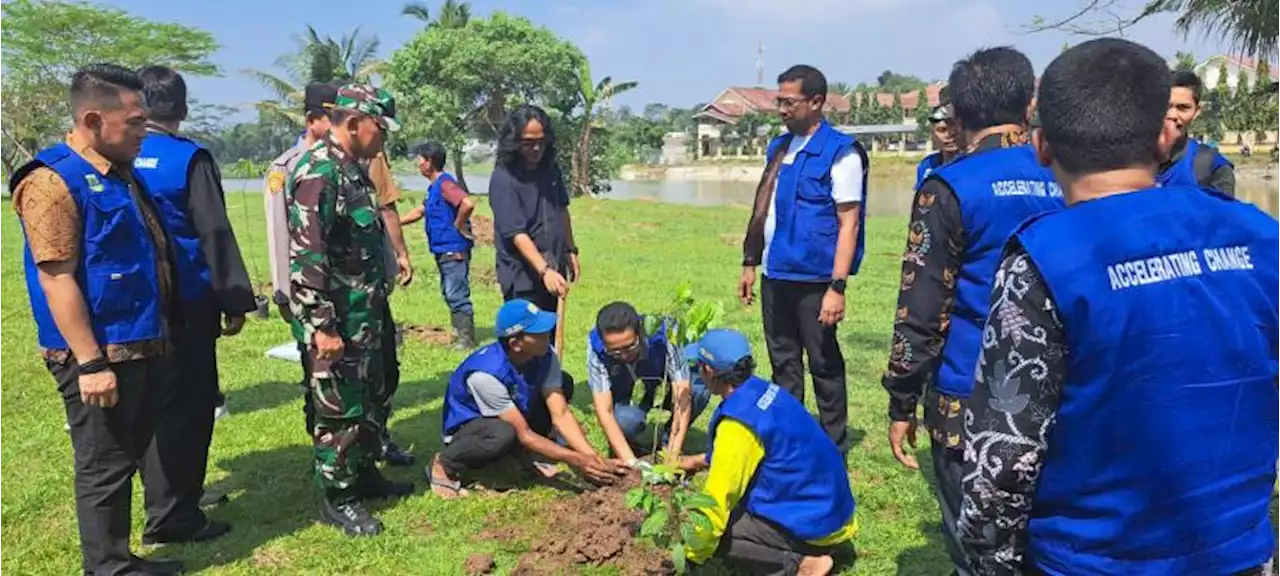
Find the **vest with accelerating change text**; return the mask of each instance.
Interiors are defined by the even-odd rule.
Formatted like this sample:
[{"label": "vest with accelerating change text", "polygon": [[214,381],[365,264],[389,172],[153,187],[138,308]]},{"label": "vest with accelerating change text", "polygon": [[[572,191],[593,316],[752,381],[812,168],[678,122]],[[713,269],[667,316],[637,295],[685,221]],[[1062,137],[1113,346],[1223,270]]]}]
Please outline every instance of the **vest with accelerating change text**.
[{"label": "vest with accelerating change text", "polygon": [[453,373],[448,382],[442,416],[444,437],[451,436],[463,425],[482,416],[466,382],[468,377],[475,372],[483,372],[496,378],[506,386],[520,411],[527,414],[531,395],[541,391],[529,384],[530,380],[540,387],[554,359],[552,353],[534,361],[523,370],[511,364],[501,341],[484,346],[470,354]]},{"label": "vest with accelerating change text", "polygon": [[430,250],[434,254],[470,251],[472,244],[454,225],[458,209],[447,202],[442,193],[441,187],[444,182],[457,182],[450,174],[442,173],[429,186],[427,196],[424,200],[424,209],[425,213],[424,226]]},{"label": "vest with accelerating change text", "polygon": [[148,192],[155,201],[166,228],[174,244],[179,283],[179,295],[182,301],[191,302],[208,296],[212,292],[211,274],[200,245],[199,235],[188,213],[189,185],[189,170],[192,159],[202,148],[193,141],[166,133],[150,132],[144,140],[139,154],[134,163],[135,172],[141,176]]},{"label": "vest with accelerating change text", "polygon": [[1275,542],[1268,512],[1276,476],[1278,443],[1277,346],[1280,224],[1251,205],[1240,203],[1211,190],[1188,187],[1160,187],[1087,201],[1028,222],[1017,234],[1052,296],[1066,335],[1067,363],[1062,397],[1031,509],[1028,545],[1031,559],[1049,574],[1115,574],[1230,575],[1260,566],[1270,558]]},{"label": "vest with accelerating change text", "polygon": [[[954,192],[959,204],[966,243],[955,283],[955,300],[937,379],[937,389],[947,395],[966,398],[972,390],[974,371],[981,345],[981,332],[987,317],[992,282],[1005,242],[1021,222],[1033,215],[1062,208],[1065,204],[1059,187],[1050,171],[1039,164],[1030,145],[982,151],[959,157],[935,171],[928,178],[941,178]],[[943,238],[935,238],[934,242],[945,242]]]},{"label": "vest with accelerating change text", "polygon": [[[719,404],[709,423],[710,445],[714,445],[716,428],[722,418],[727,417],[740,422],[753,432],[762,443],[765,454],[756,471],[744,501],[748,511],[780,526],[797,539],[809,541],[829,536],[848,523],[855,510],[855,500],[849,484],[843,456],[800,402],[786,391],[763,379],[752,376]],[[706,461],[713,462],[714,454],[709,449]]]},{"label": "vest with accelerating change text", "polygon": [[[11,191],[35,168],[43,166],[52,169],[66,184],[79,212],[82,242],[76,276],[82,292],[95,337],[100,345],[125,343],[159,338],[163,335],[155,250],[142,215],[131,194],[128,183],[114,175],[103,175],[67,145],[59,143],[42,151],[29,163],[15,173],[10,183]],[[69,347],[56,325],[39,281],[37,266],[29,247],[24,244],[24,271],[32,312],[37,326],[39,346],[48,349],[65,349]]]},{"label": "vest with accelerating change text", "polygon": [[[864,168],[862,177],[863,199],[859,207],[857,244],[850,271],[851,275],[857,273],[865,250],[865,227],[868,157],[854,138],[836,130],[824,121],[797,154],[792,164],[783,164],[779,170],[773,206],[776,226],[767,252],[766,271],[771,279],[826,283],[831,280],[839,228],[835,201],[832,196],[831,170],[836,160],[846,153],[861,154]],[[770,142],[766,157],[771,158],[775,152],[785,154],[786,150],[779,150],[787,136],[777,136]]]},{"label": "vest with accelerating change text", "polygon": [[917,176],[913,190],[918,190],[928,176],[935,170],[941,166],[942,162],[942,157],[941,152],[935,152],[926,156],[917,166]]},{"label": "vest with accelerating change text", "polygon": [[[668,347],[668,330],[667,321],[663,321],[654,335],[648,335],[639,345],[643,347],[634,366],[634,375],[642,381],[660,381],[665,378]],[[615,400],[630,399],[635,382],[631,377],[631,372],[617,360],[608,354],[603,339],[597,329],[593,328],[589,334],[589,344],[592,351],[602,362],[609,373],[611,382],[611,390]],[[638,335],[645,336],[642,332],[638,331]]]},{"label": "vest with accelerating change text", "polygon": [[1177,186],[1198,187],[1207,186],[1208,177],[1224,166],[1234,165],[1215,149],[1200,142],[1194,138],[1188,138],[1184,154],[1176,163],[1157,175],[1157,183],[1163,186]]}]

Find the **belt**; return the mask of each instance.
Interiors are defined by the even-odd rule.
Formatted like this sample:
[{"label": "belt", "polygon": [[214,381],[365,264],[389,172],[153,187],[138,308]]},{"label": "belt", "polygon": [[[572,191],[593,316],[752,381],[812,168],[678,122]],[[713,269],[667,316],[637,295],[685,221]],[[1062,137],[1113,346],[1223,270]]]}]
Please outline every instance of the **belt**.
[{"label": "belt", "polygon": [[466,259],[467,253],[465,252],[447,252],[438,255],[437,258],[440,261],[461,261]]}]

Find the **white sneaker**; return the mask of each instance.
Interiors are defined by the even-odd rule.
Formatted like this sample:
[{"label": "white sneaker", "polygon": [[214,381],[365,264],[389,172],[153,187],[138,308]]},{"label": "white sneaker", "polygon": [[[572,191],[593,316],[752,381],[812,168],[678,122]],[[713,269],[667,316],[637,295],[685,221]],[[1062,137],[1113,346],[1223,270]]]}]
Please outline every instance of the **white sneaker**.
[{"label": "white sneaker", "polygon": [[215,421],[221,419],[229,414],[229,410],[225,403],[215,407],[214,413],[214,417]]}]

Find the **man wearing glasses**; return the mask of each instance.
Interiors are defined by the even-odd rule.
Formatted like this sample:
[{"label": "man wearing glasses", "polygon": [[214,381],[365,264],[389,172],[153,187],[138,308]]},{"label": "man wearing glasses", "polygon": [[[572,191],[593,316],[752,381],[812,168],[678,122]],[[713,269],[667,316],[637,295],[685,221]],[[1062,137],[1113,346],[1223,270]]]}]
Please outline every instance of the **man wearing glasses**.
[{"label": "man wearing glasses", "polygon": [[385,231],[374,189],[360,161],[372,158],[382,150],[385,132],[399,127],[394,118],[394,101],[387,91],[364,85],[347,85],[337,91],[330,132],[303,153],[285,189],[290,238],[292,328],[297,339],[305,346],[316,416],[312,432],[316,480],[325,491],[322,519],[352,536],[377,535],[383,526],[362,504],[365,499],[409,494],[413,487],[388,481],[380,474],[373,460],[380,449],[374,396],[384,375],[383,334],[388,287]]},{"label": "man wearing glasses", "polygon": [[803,401],[804,393],[804,366],[801,354],[807,354],[823,430],[843,451],[847,451],[847,397],[844,361],[836,335],[836,325],[844,318],[846,277],[857,272],[864,250],[865,189],[869,162],[864,148],[852,137],[833,129],[822,116],[828,85],[822,72],[809,66],[795,65],[778,77],[778,111],[789,132],[773,139],[768,148],[769,161],[757,191],[754,208],[745,239],[739,295],[744,305],[751,305],[758,266],[762,273],[761,301],[765,337],[775,382]]},{"label": "man wearing glasses", "polygon": [[[659,441],[666,444],[669,458],[679,457],[689,425],[706,408],[711,394],[700,380],[690,384],[689,367],[675,341],[672,320],[641,317],[630,303],[618,301],[604,306],[598,313],[595,327],[590,333],[587,372],[595,413],[615,456],[634,467],[638,465],[637,453],[644,454],[655,448]],[[672,410],[672,416],[659,435],[646,434],[646,415],[653,406],[659,385],[665,380],[670,387],[663,401],[663,408]],[[643,384],[643,395],[638,404],[632,405],[633,393],[637,380]]]}]

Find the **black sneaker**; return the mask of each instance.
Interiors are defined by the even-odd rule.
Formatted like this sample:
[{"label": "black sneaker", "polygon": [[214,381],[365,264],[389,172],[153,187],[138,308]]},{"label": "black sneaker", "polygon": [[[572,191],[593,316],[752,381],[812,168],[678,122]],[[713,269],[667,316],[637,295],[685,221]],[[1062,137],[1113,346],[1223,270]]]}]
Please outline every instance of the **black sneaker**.
[{"label": "black sneaker", "polygon": [[216,539],[231,531],[231,526],[228,522],[214,521],[206,521],[204,525],[193,531],[180,534],[168,534],[164,533],[154,534],[143,534],[142,544],[149,545],[201,542]]},{"label": "black sneaker", "polygon": [[360,501],[352,499],[336,502],[326,499],[322,507],[322,519],[325,523],[342,528],[345,534],[352,537],[361,536],[373,536],[379,534],[382,529],[382,522],[369,513]]},{"label": "black sneaker", "polygon": [[393,442],[388,442],[382,446],[377,459],[383,461],[392,466],[405,467],[413,465],[414,461],[414,457],[412,453],[401,449]]},{"label": "black sneaker", "polygon": [[135,567],[144,573],[149,575],[164,576],[171,576],[185,573],[182,563],[177,560],[157,558],[144,558],[131,554],[131,558]]},{"label": "black sneaker", "polygon": [[402,483],[389,480],[374,466],[370,466],[361,470],[357,479],[355,489],[360,498],[373,499],[391,498],[407,496],[413,493],[414,489],[412,483]]}]

